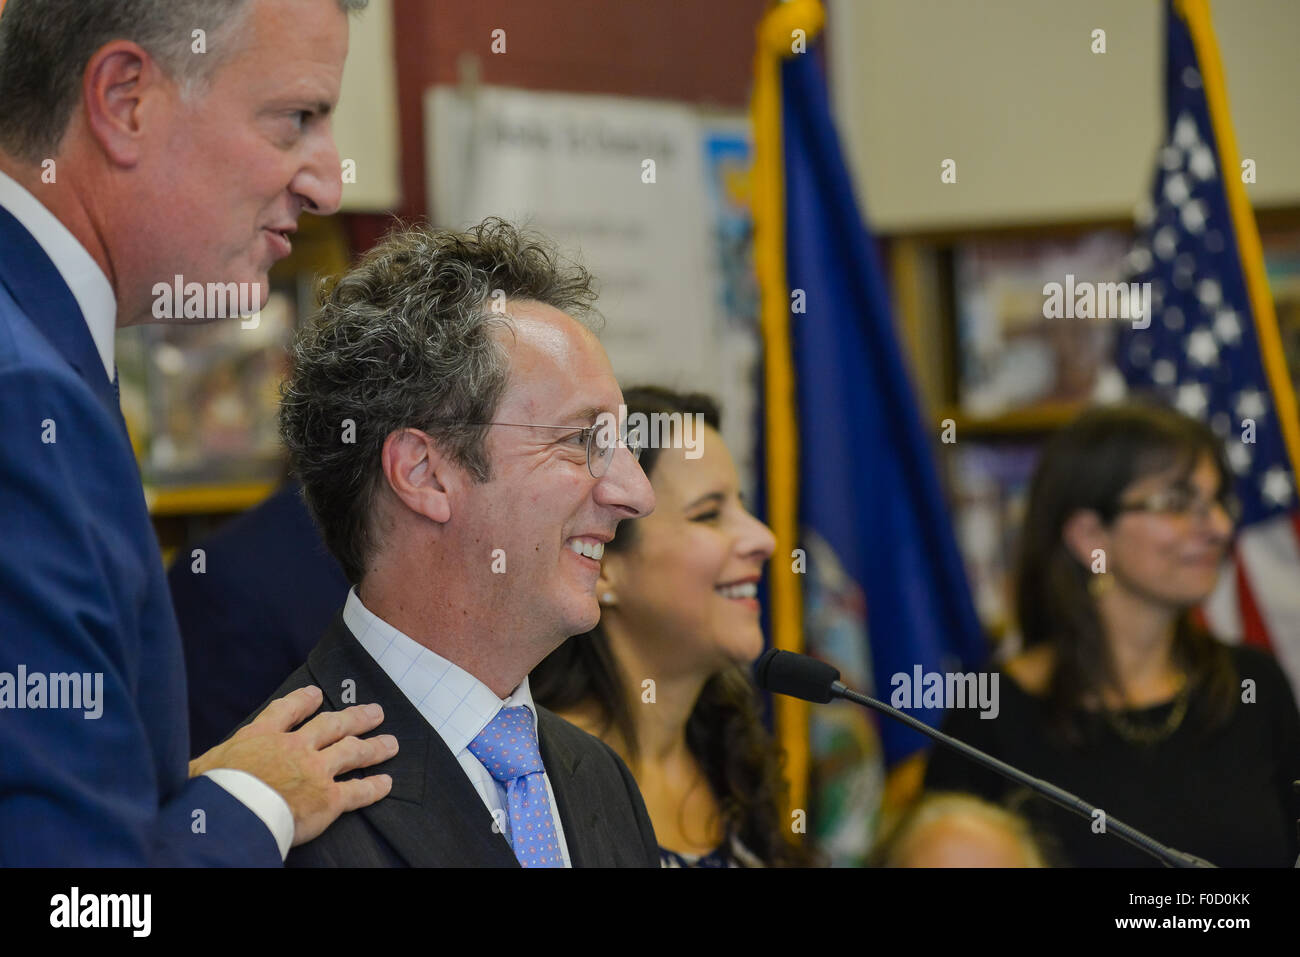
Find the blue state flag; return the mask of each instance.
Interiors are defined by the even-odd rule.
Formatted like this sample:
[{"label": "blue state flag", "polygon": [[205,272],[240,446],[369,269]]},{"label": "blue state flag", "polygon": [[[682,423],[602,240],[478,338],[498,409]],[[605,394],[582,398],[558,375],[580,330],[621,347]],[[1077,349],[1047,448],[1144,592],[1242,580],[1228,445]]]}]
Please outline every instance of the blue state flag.
[{"label": "blue state flag", "polygon": [[[766,500],[774,529],[785,523],[782,496],[771,494],[782,480],[780,449],[797,448],[796,502],[798,543],[810,561],[800,589],[804,604],[800,621],[808,651],[818,653],[823,595],[837,595],[843,612],[860,593],[876,693],[888,702],[893,676],[958,670],[965,671],[983,664],[987,649],[961,560],[935,461],[937,432],[924,424],[895,327],[878,252],[859,211],[832,118],[819,41],[820,5],[795,2],[775,9],[766,27],[779,63],[779,96],[762,95],[762,72],[756,92],[756,189],[774,179],[783,199],[765,212],[756,197],[757,260],[764,291],[768,480]],[[887,762],[892,765],[928,743],[924,737],[884,718],[879,726]],[[806,51],[788,39],[800,6],[812,11]],[[915,707],[910,712],[933,726],[942,721],[942,709]],[[762,107],[775,99],[779,133],[773,134]],[[783,644],[781,607],[773,607],[774,642]],[[780,143],[780,166],[771,162],[770,140]],[[769,251],[776,242],[782,247],[779,259]]]}]

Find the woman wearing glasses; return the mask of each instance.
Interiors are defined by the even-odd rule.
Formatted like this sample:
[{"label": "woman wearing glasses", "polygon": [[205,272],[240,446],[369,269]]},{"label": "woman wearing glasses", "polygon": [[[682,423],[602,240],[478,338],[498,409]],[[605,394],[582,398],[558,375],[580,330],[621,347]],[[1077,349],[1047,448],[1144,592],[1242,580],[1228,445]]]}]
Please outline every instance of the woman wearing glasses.
[{"label": "woman wearing glasses", "polygon": [[[1158,840],[1221,866],[1291,866],[1297,857],[1297,801],[1290,783],[1300,777],[1300,716],[1287,681],[1271,655],[1253,648],[1223,645],[1198,625],[1193,609],[1212,593],[1231,540],[1236,513],[1222,442],[1204,425],[1167,409],[1129,405],[1090,410],[1049,442],[1031,487],[1022,536],[1016,603],[1025,650],[1004,666],[999,714],[991,721],[972,711],[950,713],[948,732],[1030,773],[1055,783]],[[927,788],[970,791],[1009,804],[1026,814],[1055,850],[1057,863],[1079,866],[1155,866],[1157,861],[1104,831],[1102,819],[1090,821],[1029,796],[1007,781],[941,749],[932,755],[926,778]]]},{"label": "woman wearing glasses", "polygon": [[[607,742],[620,754],[635,776],[660,843],[664,866],[747,866],[803,863],[803,855],[788,842],[778,807],[782,784],[775,747],[759,720],[747,666],[763,651],[756,586],[775,545],[772,533],[742,505],[735,465],[719,433],[719,411],[709,398],[641,387],[624,393],[630,422],[669,415],[682,424],[642,451],[640,461],[656,492],[656,509],[646,518],[620,524],[614,539],[606,545],[597,589],[603,617],[594,631],[570,639],[531,673],[530,686],[535,700]],[[687,420],[704,424],[695,449],[682,440]]]}]

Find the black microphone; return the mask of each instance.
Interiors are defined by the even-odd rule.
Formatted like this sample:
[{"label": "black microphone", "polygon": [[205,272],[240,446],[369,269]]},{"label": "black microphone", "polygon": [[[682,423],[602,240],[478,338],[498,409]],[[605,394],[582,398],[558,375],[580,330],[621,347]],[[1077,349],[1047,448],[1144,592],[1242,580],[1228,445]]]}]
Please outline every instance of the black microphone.
[{"label": "black microphone", "polygon": [[764,653],[754,664],[753,671],[756,683],[762,689],[817,703],[828,703],[833,697],[832,687],[840,677],[840,672],[830,665],[811,657],[773,648]]},{"label": "black microphone", "polygon": [[[753,665],[754,680],[760,689],[817,703],[826,703],[836,697],[852,701],[887,715],[993,771],[1034,791],[1056,804],[1091,820],[1095,818],[1098,809],[1082,799],[1046,781],[1034,777],[957,739],[930,727],[918,719],[877,700],[853,691],[839,681],[840,672],[830,665],[808,656],[773,648],[764,653]],[[1105,814],[1106,833],[1112,833],[1172,867],[1215,867],[1199,857],[1168,847],[1112,816]]]}]

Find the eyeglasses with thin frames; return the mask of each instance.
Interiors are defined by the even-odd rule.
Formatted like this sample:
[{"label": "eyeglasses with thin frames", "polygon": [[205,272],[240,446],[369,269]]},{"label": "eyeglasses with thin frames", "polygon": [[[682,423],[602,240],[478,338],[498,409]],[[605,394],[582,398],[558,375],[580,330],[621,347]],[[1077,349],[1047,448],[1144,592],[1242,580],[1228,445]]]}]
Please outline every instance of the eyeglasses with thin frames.
[{"label": "eyeglasses with thin frames", "polygon": [[1154,493],[1136,501],[1120,503],[1116,512],[1142,512],[1173,515],[1179,517],[1194,516],[1202,520],[1206,520],[1215,506],[1221,507],[1234,527],[1240,519],[1241,509],[1239,501],[1231,492],[1225,492],[1212,499],[1202,498],[1185,486],[1176,485]]},{"label": "eyeglasses with thin frames", "polygon": [[520,423],[463,421],[459,422],[443,422],[438,424],[481,426],[499,426],[519,428],[534,428],[571,431],[574,438],[580,438],[586,447],[587,466],[592,477],[599,479],[605,475],[618,447],[627,448],[635,461],[639,461],[643,447],[642,437],[636,430],[624,431],[613,445],[604,440],[611,430],[602,426],[589,426],[576,429],[572,426],[558,426]]}]

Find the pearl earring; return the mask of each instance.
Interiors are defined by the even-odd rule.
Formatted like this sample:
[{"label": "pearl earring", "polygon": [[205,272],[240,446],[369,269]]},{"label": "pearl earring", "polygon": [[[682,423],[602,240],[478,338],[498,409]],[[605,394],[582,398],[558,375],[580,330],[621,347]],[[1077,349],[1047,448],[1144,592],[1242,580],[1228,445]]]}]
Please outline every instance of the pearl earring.
[{"label": "pearl earring", "polygon": [[613,591],[604,591],[600,597],[600,603],[607,606],[609,605],[613,605],[615,601],[615,597]]}]

